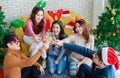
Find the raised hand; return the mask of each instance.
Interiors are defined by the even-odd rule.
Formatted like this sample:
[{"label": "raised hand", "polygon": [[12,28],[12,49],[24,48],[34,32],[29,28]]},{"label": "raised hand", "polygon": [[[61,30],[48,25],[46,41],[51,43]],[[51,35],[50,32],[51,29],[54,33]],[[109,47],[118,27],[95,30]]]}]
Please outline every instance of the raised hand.
[{"label": "raised hand", "polygon": [[49,44],[52,42],[48,40],[45,40],[43,45],[41,49],[43,50],[47,50],[49,48]]},{"label": "raised hand", "polygon": [[35,36],[34,39],[35,41],[39,42],[42,38],[41,37]]},{"label": "raised hand", "polygon": [[63,45],[63,41],[59,40],[55,40],[53,43],[56,45],[62,46]]}]

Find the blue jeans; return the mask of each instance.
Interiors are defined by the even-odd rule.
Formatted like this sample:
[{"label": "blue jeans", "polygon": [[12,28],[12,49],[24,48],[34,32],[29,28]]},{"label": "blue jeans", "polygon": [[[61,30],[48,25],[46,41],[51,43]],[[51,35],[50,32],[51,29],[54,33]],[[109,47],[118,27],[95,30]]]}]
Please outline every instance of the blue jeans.
[{"label": "blue jeans", "polygon": [[70,75],[72,76],[76,76],[78,72],[77,64],[77,60],[75,60],[71,58],[70,58],[69,71]]},{"label": "blue jeans", "polygon": [[93,78],[92,75],[93,75],[92,71],[92,67],[91,67],[86,64],[81,64],[78,71],[77,77],[80,78]]},{"label": "blue jeans", "polygon": [[58,64],[55,64],[54,61],[56,60],[57,56],[49,55],[48,56],[48,70],[50,73],[54,73],[57,72],[59,74],[63,73],[65,69],[67,60],[66,58],[68,57],[64,54]]}]

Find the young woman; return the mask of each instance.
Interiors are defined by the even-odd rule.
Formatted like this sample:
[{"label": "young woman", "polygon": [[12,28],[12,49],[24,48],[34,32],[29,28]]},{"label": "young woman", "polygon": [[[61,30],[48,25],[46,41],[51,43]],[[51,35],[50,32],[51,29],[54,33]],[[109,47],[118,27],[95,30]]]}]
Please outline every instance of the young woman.
[{"label": "young woman", "polygon": [[[30,47],[29,51],[31,52],[30,57],[31,57],[36,54],[36,52],[40,49],[43,44],[43,38],[45,34],[46,30],[46,19],[44,17],[44,12],[43,8],[39,7],[37,7],[35,6],[32,11],[30,17],[27,21],[26,25],[25,32],[23,39],[25,43],[29,45]],[[46,68],[46,56],[47,58],[46,52],[43,52],[42,55],[43,60],[44,58],[43,62],[42,66],[44,67],[42,68]]]},{"label": "young woman", "polygon": [[[66,65],[66,61],[65,48],[64,50],[61,46],[53,45],[55,44],[50,44],[48,58],[48,69],[50,73],[54,73],[57,72],[59,74],[63,73],[65,69]],[[63,39],[67,37],[67,36],[64,32],[63,28],[62,27],[62,22],[60,21],[54,21],[52,24],[51,31],[46,33],[46,37],[52,37],[54,39],[62,40]]]},{"label": "young woman", "polygon": [[[72,43],[86,47],[92,49],[94,49],[94,37],[91,35],[89,33],[87,29],[87,25],[85,21],[86,20],[81,19],[79,21],[78,19],[75,23],[75,25],[74,30],[75,34],[71,35],[68,37],[62,40],[62,42],[71,43]],[[72,52],[70,56],[70,60],[69,71],[71,76],[76,76],[78,72],[78,69],[82,66],[87,67],[85,65],[92,66],[91,65],[92,61],[90,59],[79,54],[74,52]],[[79,70],[79,72],[82,72],[78,74],[80,75],[79,78],[85,78],[82,76],[86,75],[86,72],[83,72],[83,70]],[[83,65],[81,64],[85,64]]]}]

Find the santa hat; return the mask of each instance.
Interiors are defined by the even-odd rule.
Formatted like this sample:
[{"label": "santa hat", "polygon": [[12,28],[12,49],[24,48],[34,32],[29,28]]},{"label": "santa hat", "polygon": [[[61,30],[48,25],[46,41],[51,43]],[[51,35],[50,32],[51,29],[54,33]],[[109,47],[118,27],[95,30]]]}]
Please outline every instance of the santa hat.
[{"label": "santa hat", "polygon": [[64,27],[67,28],[73,29],[75,25],[75,22],[71,21]]},{"label": "santa hat", "polygon": [[64,10],[62,16],[63,17],[70,17],[70,11],[68,10]]},{"label": "santa hat", "polygon": [[105,65],[114,65],[114,66],[116,69],[117,71],[119,68],[119,63],[118,58],[114,49],[110,47],[104,47],[106,48],[102,48],[102,59]]}]

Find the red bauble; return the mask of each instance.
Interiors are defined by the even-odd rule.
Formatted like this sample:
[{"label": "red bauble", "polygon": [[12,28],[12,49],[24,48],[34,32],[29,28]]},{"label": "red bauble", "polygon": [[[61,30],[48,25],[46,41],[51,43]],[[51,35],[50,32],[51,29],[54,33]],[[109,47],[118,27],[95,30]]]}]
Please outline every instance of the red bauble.
[{"label": "red bauble", "polygon": [[108,35],[110,35],[110,32],[108,32]]},{"label": "red bauble", "polygon": [[117,34],[120,32],[117,28],[116,33]]},{"label": "red bauble", "polygon": [[2,6],[0,6],[0,12],[2,10]]}]

